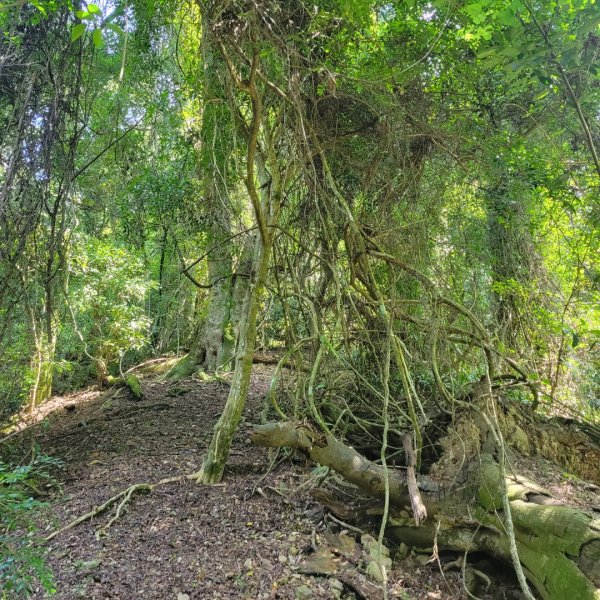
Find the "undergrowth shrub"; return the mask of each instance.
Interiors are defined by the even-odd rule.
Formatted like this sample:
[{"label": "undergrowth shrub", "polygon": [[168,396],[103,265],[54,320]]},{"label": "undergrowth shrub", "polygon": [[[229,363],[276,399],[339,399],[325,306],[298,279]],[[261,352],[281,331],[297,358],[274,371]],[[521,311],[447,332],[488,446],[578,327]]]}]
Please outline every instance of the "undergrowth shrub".
[{"label": "undergrowth shrub", "polygon": [[40,455],[30,464],[20,466],[0,461],[0,599],[5,600],[28,596],[32,593],[35,583],[39,582],[48,595],[52,595],[56,591],[52,573],[45,559],[45,553],[36,520],[38,513],[46,504],[35,497],[39,492],[41,486],[58,486],[53,473],[56,469],[62,467],[62,462],[56,458]]}]

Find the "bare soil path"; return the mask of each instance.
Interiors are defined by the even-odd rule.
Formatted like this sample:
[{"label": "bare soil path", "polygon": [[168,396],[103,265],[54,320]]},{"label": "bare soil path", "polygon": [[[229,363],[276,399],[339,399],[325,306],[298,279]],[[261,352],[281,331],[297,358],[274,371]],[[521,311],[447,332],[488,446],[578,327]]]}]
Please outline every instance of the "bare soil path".
[{"label": "bare soil path", "polygon": [[[306,493],[311,466],[283,454],[273,457],[247,440],[248,422],[257,421],[273,367],[256,366],[252,378],[252,385],[244,422],[237,433],[223,485],[208,487],[185,480],[155,488],[151,494],[134,496],[125,514],[102,537],[96,537],[96,529],[106,524],[111,514],[103,514],[53,538],[48,558],[57,580],[56,600],[88,599],[109,600],[278,599],[302,600],[339,598],[349,600],[362,597],[358,591],[336,579],[301,574],[301,563],[321,543],[326,528],[340,529]],[[58,404],[44,422],[33,429],[36,440],[45,453],[65,460],[61,493],[53,496],[45,525],[48,533],[99,505],[129,485],[195,472],[227,395],[227,384],[189,379],[175,384],[152,380],[143,381],[144,399],[136,402],[126,397],[109,398],[99,393],[84,393]],[[419,599],[465,598],[457,573],[441,575],[436,564],[424,565],[422,561],[395,566],[390,577],[390,598]],[[34,599],[45,598],[43,591],[36,591]]]}]

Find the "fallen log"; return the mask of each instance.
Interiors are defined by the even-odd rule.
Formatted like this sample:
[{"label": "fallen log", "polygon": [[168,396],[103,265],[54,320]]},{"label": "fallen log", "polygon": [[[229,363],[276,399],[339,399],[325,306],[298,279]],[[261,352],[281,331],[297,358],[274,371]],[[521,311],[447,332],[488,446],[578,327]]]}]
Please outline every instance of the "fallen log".
[{"label": "fallen log", "polygon": [[[600,600],[600,515],[577,508],[562,505],[541,487],[520,476],[506,477],[505,486],[493,454],[480,454],[478,463],[470,465],[468,482],[457,491],[450,488],[444,491],[421,492],[429,518],[418,527],[410,511],[411,500],[404,477],[397,470],[388,470],[391,509],[386,534],[393,541],[419,547],[438,547],[464,552],[484,552],[511,565],[509,541],[504,523],[504,489],[508,498],[520,563],[528,580],[544,600]],[[334,437],[317,433],[302,423],[283,422],[255,426],[251,438],[254,443],[268,447],[288,447],[297,449],[316,462],[332,468],[366,494],[378,498],[384,497],[386,473],[384,469]]]},{"label": "fallen log", "polygon": [[144,395],[139,378],[130,373],[122,377],[117,377],[109,376],[106,383],[111,386],[126,390],[127,390],[132,400],[143,400]]},{"label": "fallen log", "polygon": [[[330,467],[367,494],[382,499],[385,494],[385,471],[382,467],[371,462],[351,447],[341,442],[334,437],[321,435],[300,423],[285,422],[281,423],[272,422],[255,426],[250,439],[256,445],[267,447],[289,447],[300,451],[317,463]],[[389,469],[388,473],[390,502],[399,506],[410,505],[410,498],[405,480],[399,472]]]},{"label": "fallen log", "polygon": [[[271,354],[256,352],[253,356],[253,363],[256,364],[274,365],[278,365],[281,360],[281,357],[273,354]],[[290,366],[286,364],[285,366]]]}]

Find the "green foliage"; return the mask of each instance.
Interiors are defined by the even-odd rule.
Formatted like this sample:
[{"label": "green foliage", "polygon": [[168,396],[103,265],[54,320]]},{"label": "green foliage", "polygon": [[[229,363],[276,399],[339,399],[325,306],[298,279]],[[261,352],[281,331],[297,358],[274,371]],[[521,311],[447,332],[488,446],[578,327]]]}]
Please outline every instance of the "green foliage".
[{"label": "green foliage", "polygon": [[56,592],[52,573],[45,561],[45,551],[42,547],[35,518],[45,504],[32,496],[41,485],[57,485],[52,471],[62,466],[61,461],[42,455],[30,464],[23,466],[12,465],[0,461],[0,592],[5,599],[29,596],[36,581],[40,583],[48,595]]},{"label": "green foliage", "polygon": [[[539,373],[540,387],[557,399],[581,398],[585,406],[593,405],[598,331],[597,180],[577,104],[592,128],[599,106],[597,5],[589,0],[531,3],[521,0],[470,0],[457,5],[446,0],[398,2],[325,0],[314,7],[287,11],[288,3],[264,5],[274,28],[257,37],[265,127],[259,133],[259,147],[265,147],[267,127],[274,127],[278,159],[297,166],[315,159],[295,154],[294,140],[312,130],[321,142],[338,191],[347,199],[354,217],[392,254],[427,274],[449,297],[469,307],[484,324],[497,347]],[[48,188],[55,191],[63,173],[78,173],[64,209],[64,241],[49,251],[52,227],[43,211],[21,254],[19,292],[0,303],[0,317],[9,323],[1,338],[0,391],[4,392],[0,415],[8,415],[23,403],[31,380],[32,324],[8,309],[25,297],[41,316],[45,261],[50,256],[58,269],[52,314],[59,337],[52,363],[58,391],[87,383],[91,370],[116,373],[118,361],[186,347],[207,312],[208,289],[197,290],[182,274],[182,263],[189,264],[211,246],[211,228],[221,215],[235,234],[252,225],[244,182],[247,131],[239,125],[252,111],[245,95],[234,88],[218,47],[209,48],[210,14],[171,1],[69,5],[42,0],[0,14],[2,33],[19,66],[31,38],[51,42],[52,72],[76,74],[83,93],[79,107],[60,122],[78,132],[73,170],[66,166],[66,142],[51,157],[53,179]],[[320,239],[309,197],[330,185],[317,163],[311,176],[300,174],[288,191],[282,216],[286,228],[314,252],[336,262],[342,280],[352,267],[344,245],[345,218],[337,209],[323,212],[330,240]],[[261,331],[264,347],[310,336],[312,324],[303,299],[273,295],[262,304]],[[482,363],[474,354],[450,342],[439,349],[441,377],[459,395],[482,375]],[[421,303],[426,290],[409,275],[394,280],[388,264],[373,261],[372,274],[382,289],[406,300],[411,319],[433,319]],[[417,323],[402,324],[417,384],[425,397],[434,395],[428,337]],[[308,263],[303,246],[283,246],[270,287],[286,293],[291,270],[306,268],[302,283],[309,287],[322,276],[323,263]],[[11,128],[13,72],[7,70],[0,107],[0,124]],[[371,348],[351,346],[343,358],[365,371],[375,366]],[[230,55],[242,79],[248,76],[249,40],[240,33],[238,49]],[[51,105],[54,91],[49,80],[23,115],[35,115]],[[321,334],[337,339],[340,320],[324,309]],[[348,335],[360,340],[359,328],[376,329],[378,324],[348,317]],[[248,7],[233,1],[229,12],[253,27]],[[209,277],[205,258],[188,273],[204,284]],[[29,145],[36,149],[43,141],[31,116]],[[291,115],[314,103],[301,128]],[[209,208],[210,184],[219,182],[217,207]],[[17,248],[19,237],[2,228],[8,249]],[[36,172],[24,170],[18,182],[36,184]],[[11,143],[10,136],[0,138],[2,156]],[[234,328],[230,323],[223,336],[231,345]],[[320,299],[329,307],[340,301],[326,296]],[[9,259],[0,274],[11,279]],[[368,374],[369,385],[376,386],[379,375]],[[29,206],[44,205],[37,196]],[[28,96],[24,87],[14,98]]]},{"label": "green foliage", "polygon": [[0,362],[0,407],[0,423],[6,422],[10,416],[16,413],[26,402],[33,375],[31,371],[30,358],[30,350],[27,340],[26,328],[23,323],[14,323],[6,335],[13,342],[4,348]]},{"label": "green foliage", "polygon": [[150,322],[144,311],[144,300],[154,284],[147,278],[141,258],[131,251],[100,239],[81,239],[77,246],[78,250],[73,260],[72,269],[74,277],[73,286],[73,308],[80,333],[88,346],[90,355],[106,368],[120,358],[129,350],[140,350],[148,343]]},{"label": "green foliage", "polygon": [[103,29],[107,29],[119,34],[124,34],[123,30],[118,24],[110,22],[110,19],[114,18],[117,13],[122,13],[123,9],[119,8],[114,11],[110,16],[103,20],[103,14],[99,6],[93,3],[89,3],[86,10],[76,10],[75,15],[81,22],[72,26],[71,31],[71,41],[75,42],[84,36],[88,30],[88,24],[90,24],[91,37],[94,48],[98,50],[104,48],[105,42],[103,34]]}]

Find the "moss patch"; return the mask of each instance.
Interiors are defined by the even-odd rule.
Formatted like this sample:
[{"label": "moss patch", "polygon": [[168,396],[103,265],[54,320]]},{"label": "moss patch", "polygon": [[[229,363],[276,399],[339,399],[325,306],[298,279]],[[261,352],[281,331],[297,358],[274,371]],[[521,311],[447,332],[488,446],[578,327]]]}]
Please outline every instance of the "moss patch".
[{"label": "moss patch", "polygon": [[139,379],[133,375],[128,375],[125,379],[125,383],[128,388],[133,396],[137,399],[141,399],[143,396],[141,385]]}]

